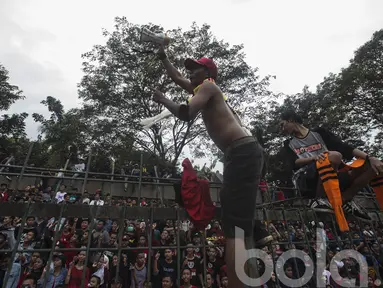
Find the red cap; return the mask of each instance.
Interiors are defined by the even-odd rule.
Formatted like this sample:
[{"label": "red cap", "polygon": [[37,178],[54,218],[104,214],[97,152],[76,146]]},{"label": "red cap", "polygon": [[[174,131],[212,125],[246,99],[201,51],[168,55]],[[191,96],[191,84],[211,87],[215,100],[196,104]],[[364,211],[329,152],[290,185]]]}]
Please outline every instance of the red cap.
[{"label": "red cap", "polygon": [[216,65],[213,61],[212,59],[203,57],[198,60],[194,60],[189,58],[185,60],[184,64],[186,69],[188,70],[192,70],[198,67],[203,66],[207,68],[209,72],[211,78],[215,79],[217,78],[218,70]]}]

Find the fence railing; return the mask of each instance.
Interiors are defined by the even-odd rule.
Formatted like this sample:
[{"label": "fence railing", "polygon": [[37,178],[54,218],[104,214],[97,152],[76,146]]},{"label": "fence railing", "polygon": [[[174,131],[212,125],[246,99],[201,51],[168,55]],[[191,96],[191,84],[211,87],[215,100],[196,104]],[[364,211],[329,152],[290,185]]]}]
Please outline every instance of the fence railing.
[{"label": "fence railing", "polygon": [[[160,208],[152,205],[148,207],[135,207],[104,205],[105,206],[71,205],[62,205],[46,203],[33,203],[30,198],[27,203],[20,203],[6,202],[0,203],[0,217],[20,217],[19,227],[15,240],[15,245],[6,249],[0,249],[0,255],[9,255],[10,259],[2,286],[5,287],[11,276],[10,272],[17,261],[16,256],[20,253],[30,254],[35,251],[46,255],[47,261],[46,267],[51,267],[52,260],[56,253],[64,253],[70,251],[86,251],[85,267],[89,266],[89,261],[92,255],[103,255],[104,251],[113,252],[121,262],[121,255],[128,251],[150,250],[146,260],[147,270],[147,281],[152,282],[154,255],[153,251],[169,248],[175,251],[176,257],[178,281],[182,267],[182,252],[187,248],[193,247],[201,249],[203,259],[207,259],[206,249],[210,247],[206,240],[206,231],[202,231],[203,238],[200,245],[187,246],[182,245],[180,223],[188,218],[187,212],[183,208],[175,207]],[[325,223],[333,233],[335,239],[327,241],[329,245],[333,244],[343,248],[348,243],[353,243],[352,233],[340,234],[333,214],[318,214],[315,210],[308,208],[300,195],[300,191],[287,187],[267,187],[263,200],[259,200],[254,217],[268,223],[288,223],[297,222],[305,237],[298,241],[292,240],[288,237],[285,241],[273,243],[270,247],[274,265],[276,260],[274,248],[278,245],[286,245],[290,247],[294,245],[301,245],[311,247],[313,243],[312,231],[308,223]],[[89,171],[91,155],[89,155],[86,172],[67,171],[68,161],[64,170],[27,166],[33,145],[29,150],[23,166],[5,164],[0,166],[0,176],[10,177],[10,186],[21,190],[24,186],[23,179],[49,179],[56,182],[57,187],[66,180],[73,181],[74,174],[82,174],[82,177],[76,177],[75,181],[81,181],[81,195],[87,190],[88,183],[94,182],[103,183],[137,185],[138,190],[137,197],[139,201],[143,196],[142,191],[144,186],[157,187],[170,187],[180,179],[152,177],[143,177],[142,172],[143,162],[141,156],[140,171],[139,176],[110,173],[96,173]],[[90,235],[85,246],[73,248],[59,248],[55,245],[61,237],[66,221],[75,218],[86,218],[91,220],[87,232],[91,234],[99,219],[116,220],[119,227],[116,247],[112,248],[99,245],[95,248]],[[29,216],[45,219],[54,218],[56,224],[50,239],[51,246],[45,244],[31,250],[20,245],[24,232],[23,228],[26,224]],[[126,219],[144,219],[147,244],[143,247],[134,247],[124,246],[122,240],[126,232]],[[153,246],[153,226],[159,220],[170,220],[175,221],[175,245],[165,246]],[[357,198],[373,219],[370,222],[373,235],[369,241],[377,241],[381,245],[378,235],[383,234],[383,230],[377,230],[377,223],[382,223],[380,214],[376,200],[373,194],[368,193]],[[272,201],[271,192],[287,189],[295,190],[294,197],[279,201]],[[40,280],[40,287],[46,287],[50,276],[49,271]],[[294,271],[298,277],[303,274],[296,260],[294,260]],[[80,287],[84,287],[86,280],[86,269],[83,269]],[[258,275],[258,267],[256,261],[251,266],[253,270],[252,275]],[[47,172],[52,173],[63,173],[67,176],[60,177],[44,174]],[[215,219],[220,219],[221,210],[218,204],[216,211]],[[206,261],[203,261],[203,279],[206,280]],[[221,184],[212,182],[211,186],[218,190]],[[115,275],[119,276],[120,265],[117,265]],[[364,225],[358,220],[353,218],[359,226]],[[313,258],[311,249],[307,253]],[[374,267],[378,274],[380,267]],[[111,197],[115,196],[111,187]],[[162,193],[162,197],[166,197],[166,193]],[[283,231],[276,231],[279,235]],[[279,285],[277,274],[277,286]],[[249,243],[249,248],[253,244]]]}]

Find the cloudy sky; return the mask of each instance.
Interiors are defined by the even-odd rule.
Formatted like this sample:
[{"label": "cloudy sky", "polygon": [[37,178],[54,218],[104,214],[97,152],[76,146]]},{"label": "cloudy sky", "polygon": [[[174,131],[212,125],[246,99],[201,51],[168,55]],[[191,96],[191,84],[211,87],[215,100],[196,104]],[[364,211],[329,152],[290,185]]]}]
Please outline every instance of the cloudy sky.
[{"label": "cloudy sky", "polygon": [[[82,77],[81,66],[81,54],[90,50],[93,45],[105,43],[101,33],[101,28],[113,29],[114,16],[126,16],[129,21],[140,24],[150,22],[163,25],[165,29],[180,27],[187,29],[193,21],[210,24],[215,35],[233,44],[244,43],[248,64],[259,68],[262,75],[271,74],[278,76],[271,87],[275,91],[290,93],[299,92],[306,83],[313,88],[330,72],[338,72],[342,66],[346,66],[355,49],[369,39],[374,31],[383,28],[383,1],[377,0],[298,1],[292,0],[269,1],[249,0],[197,0],[191,1],[159,0],[126,1],[120,0],[103,1],[99,0],[56,1],[48,0],[0,0],[0,61],[10,72],[11,82],[19,86],[27,98],[12,106],[12,112],[32,112],[47,113],[40,103],[48,94],[59,98],[67,109],[78,105],[76,85]],[[30,118],[26,132],[33,138],[37,135],[37,127]]]}]

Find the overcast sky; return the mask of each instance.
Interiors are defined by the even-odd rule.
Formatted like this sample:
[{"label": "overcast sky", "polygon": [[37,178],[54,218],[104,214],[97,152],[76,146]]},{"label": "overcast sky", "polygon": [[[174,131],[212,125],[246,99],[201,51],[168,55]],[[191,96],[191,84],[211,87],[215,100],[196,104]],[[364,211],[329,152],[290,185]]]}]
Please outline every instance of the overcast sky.
[{"label": "overcast sky", "polygon": [[[244,43],[248,64],[259,68],[262,75],[272,74],[278,76],[271,86],[274,91],[289,93],[299,92],[305,84],[313,88],[330,72],[337,72],[348,63],[355,49],[371,38],[373,32],[383,28],[383,1],[377,0],[296,1],[246,0],[201,0],[187,1],[165,0],[143,0],[139,1],[117,0],[102,1],[98,0],[57,1],[47,0],[0,0],[0,62],[10,71],[11,81],[22,89],[27,99],[12,106],[11,112],[47,113],[39,102],[49,95],[56,97],[62,101],[66,109],[74,107],[79,104],[76,85],[82,77],[81,66],[81,54],[90,50],[94,44],[101,44],[105,41],[101,34],[101,28],[112,30],[115,16],[126,16],[130,22],[141,24],[150,22],[161,25],[166,29],[180,27],[187,29],[193,21],[210,24],[215,35],[233,44]],[[37,137],[37,125],[29,118],[27,128],[28,136]]]}]

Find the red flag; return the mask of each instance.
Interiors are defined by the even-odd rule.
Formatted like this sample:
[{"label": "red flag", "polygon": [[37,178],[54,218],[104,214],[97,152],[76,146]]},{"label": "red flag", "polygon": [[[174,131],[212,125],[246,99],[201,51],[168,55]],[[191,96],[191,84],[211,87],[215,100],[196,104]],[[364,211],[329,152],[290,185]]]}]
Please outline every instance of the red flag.
[{"label": "red flag", "polygon": [[185,209],[186,209],[195,227],[199,230],[204,230],[214,216],[215,206],[214,206],[210,196],[210,189],[209,182],[203,179],[199,179],[189,159],[186,158],[182,163],[183,168],[182,183],[181,193]]}]

